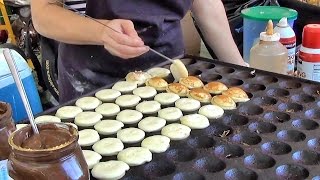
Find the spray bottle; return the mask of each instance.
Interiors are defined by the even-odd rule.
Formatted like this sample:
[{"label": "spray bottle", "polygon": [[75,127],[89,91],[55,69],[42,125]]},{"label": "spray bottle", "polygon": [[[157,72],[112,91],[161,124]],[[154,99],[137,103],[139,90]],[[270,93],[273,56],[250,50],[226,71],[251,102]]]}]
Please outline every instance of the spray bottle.
[{"label": "spray bottle", "polygon": [[281,43],[287,48],[288,52],[288,67],[287,74],[289,75],[293,75],[294,73],[295,67],[297,63],[296,62],[296,56],[295,58],[296,52],[296,38],[294,30],[290,27],[287,21],[287,18],[285,17],[283,18],[282,18],[274,29],[274,31],[280,34],[280,43]]}]

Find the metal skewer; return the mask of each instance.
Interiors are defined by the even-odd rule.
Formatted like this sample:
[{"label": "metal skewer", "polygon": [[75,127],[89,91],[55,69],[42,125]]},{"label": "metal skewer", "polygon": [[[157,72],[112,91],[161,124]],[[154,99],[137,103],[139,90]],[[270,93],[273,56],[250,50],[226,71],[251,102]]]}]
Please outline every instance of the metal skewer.
[{"label": "metal skewer", "polygon": [[[104,26],[118,33],[119,33],[123,34],[122,33],[103,23],[99,21],[94,18],[91,17],[86,14],[81,14],[84,16]],[[171,58],[170,58],[163,54],[157,51],[152,48],[149,47],[149,50],[154,53],[167,60],[173,63],[174,60]],[[79,13],[81,12],[77,10],[73,8],[72,8],[64,3],[58,0],[55,0],[54,4],[55,2],[59,3],[59,4],[64,6],[71,10],[75,11],[75,12]]]},{"label": "metal skewer", "polygon": [[26,94],[21,78],[18,72],[16,64],[14,59],[10,50],[6,48],[6,49],[3,50],[3,53],[6,61],[8,65],[13,77],[18,89],[19,93],[21,97],[25,108],[31,125],[34,133],[37,134],[39,134],[39,132],[34,120],[34,118],[31,107]]}]

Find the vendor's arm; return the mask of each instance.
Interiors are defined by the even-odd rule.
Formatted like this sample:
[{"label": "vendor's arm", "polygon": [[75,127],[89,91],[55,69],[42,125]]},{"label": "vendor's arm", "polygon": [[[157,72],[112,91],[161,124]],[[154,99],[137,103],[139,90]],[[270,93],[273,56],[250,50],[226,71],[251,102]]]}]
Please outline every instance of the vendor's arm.
[{"label": "vendor's arm", "polygon": [[194,0],[192,8],[192,12],[198,25],[208,44],[212,48],[216,55],[219,60],[232,63],[241,65],[245,65],[242,57],[233,39],[228,22],[223,4],[220,0]]},{"label": "vendor's arm", "polygon": [[138,56],[148,51],[148,47],[145,46],[143,42],[138,36],[131,21],[127,20],[100,20],[104,23],[116,30],[122,32],[122,34],[116,32],[90,19],[63,8],[57,4],[53,4],[54,0],[31,0],[31,9],[33,22],[36,30],[42,35],[58,41],[72,44],[95,45],[103,45],[111,54],[125,58],[129,58]]}]

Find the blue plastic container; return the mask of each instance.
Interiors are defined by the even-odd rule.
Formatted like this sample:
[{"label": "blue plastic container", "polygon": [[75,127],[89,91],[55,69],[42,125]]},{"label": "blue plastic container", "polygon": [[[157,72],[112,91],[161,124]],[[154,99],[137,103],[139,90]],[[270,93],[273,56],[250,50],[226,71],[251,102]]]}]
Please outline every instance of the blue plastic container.
[{"label": "blue plastic container", "polygon": [[288,23],[292,28],[294,24],[294,22],[297,18],[298,13],[295,10],[283,7],[275,6],[255,6],[257,7],[253,7],[242,10],[241,12],[243,19],[243,57],[245,61],[245,62],[249,63],[250,56],[250,52],[251,48],[255,45],[255,43],[259,42],[260,33],[265,31],[268,20],[272,20],[275,26],[281,18],[286,17],[287,17],[288,21]]},{"label": "blue plastic container", "polygon": [[[0,48],[0,100],[5,102],[10,103],[13,111],[13,117],[16,123],[20,121],[27,118],[27,114],[26,112],[21,98],[14,80],[12,76],[3,54],[3,49]],[[25,90],[30,103],[30,105],[34,114],[37,114],[43,111],[40,99],[36,86],[31,70],[26,62],[20,54],[13,50],[11,50],[13,57],[14,58],[21,78],[24,85]]]}]

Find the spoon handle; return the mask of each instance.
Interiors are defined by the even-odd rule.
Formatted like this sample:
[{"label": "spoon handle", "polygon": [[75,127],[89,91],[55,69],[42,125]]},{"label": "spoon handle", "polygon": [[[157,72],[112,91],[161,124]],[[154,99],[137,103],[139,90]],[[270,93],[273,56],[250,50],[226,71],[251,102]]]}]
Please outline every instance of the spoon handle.
[{"label": "spoon handle", "polygon": [[39,133],[38,129],[35,123],[33,113],[24,88],[22,81],[18,72],[16,64],[14,59],[13,59],[11,51],[9,49],[5,48],[3,51],[4,56],[11,72],[18,89],[19,93],[21,97],[25,108],[31,125],[34,133],[36,134],[40,134]]}]

